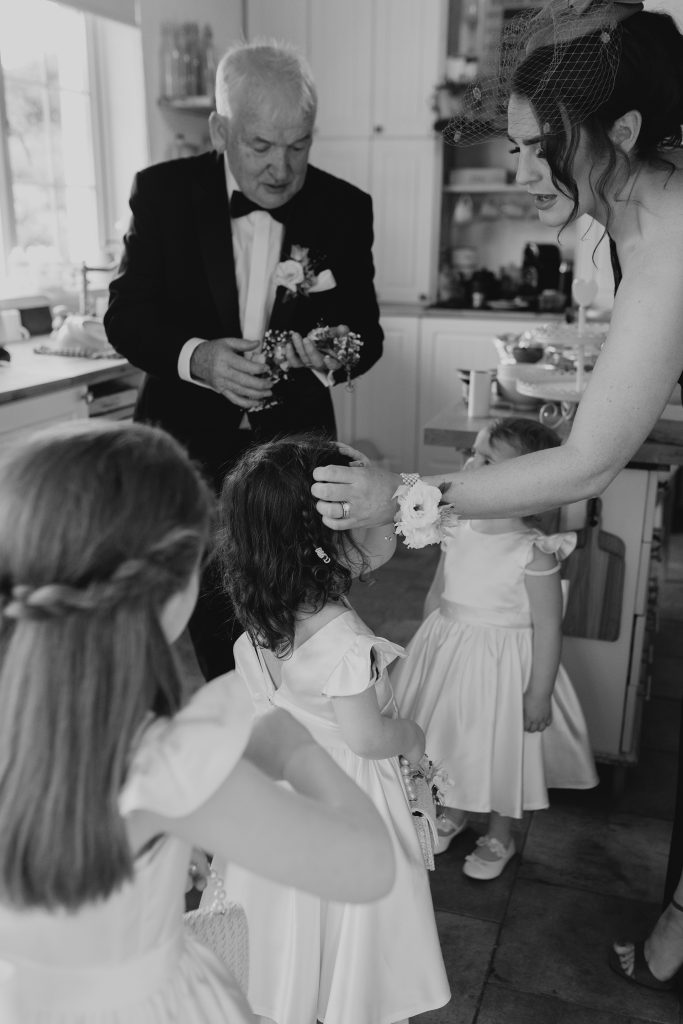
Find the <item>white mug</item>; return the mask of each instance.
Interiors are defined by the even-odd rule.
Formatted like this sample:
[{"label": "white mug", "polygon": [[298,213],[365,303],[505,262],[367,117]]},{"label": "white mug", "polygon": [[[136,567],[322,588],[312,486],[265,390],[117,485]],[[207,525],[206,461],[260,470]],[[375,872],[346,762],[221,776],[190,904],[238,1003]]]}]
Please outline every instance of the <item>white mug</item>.
[{"label": "white mug", "polygon": [[484,417],[488,415],[491,393],[492,373],[488,370],[472,370],[470,373],[468,403],[468,418]]},{"label": "white mug", "polygon": [[28,339],[30,335],[28,331],[21,323],[20,313],[18,309],[7,309],[5,310],[0,310],[0,343],[15,342],[22,339]]}]

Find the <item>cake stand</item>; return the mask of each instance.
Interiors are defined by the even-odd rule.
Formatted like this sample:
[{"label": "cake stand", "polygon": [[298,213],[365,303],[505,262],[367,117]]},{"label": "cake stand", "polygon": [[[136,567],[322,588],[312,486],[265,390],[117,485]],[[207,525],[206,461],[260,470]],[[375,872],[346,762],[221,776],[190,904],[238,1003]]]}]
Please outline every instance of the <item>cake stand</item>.
[{"label": "cake stand", "polygon": [[565,380],[532,382],[521,380],[516,381],[517,390],[522,394],[534,398],[543,402],[538,412],[538,418],[541,423],[554,428],[565,422],[570,423],[574,416],[579,402],[585,390],[586,382],[584,378],[577,383],[576,375],[572,374],[570,378]]}]

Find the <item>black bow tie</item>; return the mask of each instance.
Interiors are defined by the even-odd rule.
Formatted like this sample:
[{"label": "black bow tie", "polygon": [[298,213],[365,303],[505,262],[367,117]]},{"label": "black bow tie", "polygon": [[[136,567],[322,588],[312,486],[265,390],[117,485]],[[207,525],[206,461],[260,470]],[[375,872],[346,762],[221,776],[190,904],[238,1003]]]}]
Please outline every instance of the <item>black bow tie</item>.
[{"label": "black bow tie", "polygon": [[251,200],[241,191],[234,190],[230,199],[230,216],[233,219],[248,215],[255,211],[261,211],[270,214],[273,218],[283,224],[290,209],[290,204],[286,203],[279,207],[272,209],[266,209],[260,206]]}]

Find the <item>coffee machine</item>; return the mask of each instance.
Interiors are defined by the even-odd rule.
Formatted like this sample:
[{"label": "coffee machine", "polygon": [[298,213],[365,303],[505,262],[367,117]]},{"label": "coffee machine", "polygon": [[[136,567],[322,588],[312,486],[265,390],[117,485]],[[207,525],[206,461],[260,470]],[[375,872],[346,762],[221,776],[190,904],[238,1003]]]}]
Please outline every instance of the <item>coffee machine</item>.
[{"label": "coffee machine", "polygon": [[538,296],[545,290],[557,290],[559,282],[560,250],[557,245],[528,242],[524,245],[522,260],[520,296],[528,301],[530,308],[536,308],[538,304]]}]

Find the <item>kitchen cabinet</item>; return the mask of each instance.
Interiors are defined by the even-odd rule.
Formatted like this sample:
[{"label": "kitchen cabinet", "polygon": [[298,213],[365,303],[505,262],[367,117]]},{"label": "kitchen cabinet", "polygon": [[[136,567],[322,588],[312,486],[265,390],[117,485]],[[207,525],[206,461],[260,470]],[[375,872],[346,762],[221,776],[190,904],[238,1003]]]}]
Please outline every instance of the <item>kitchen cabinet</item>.
[{"label": "kitchen cabinet", "polygon": [[[512,329],[509,321],[490,318],[423,318],[420,325],[420,363],[418,400],[418,423],[421,428],[441,410],[461,396],[461,383],[458,376],[458,369],[493,369],[498,365],[499,358],[493,339],[498,333],[512,330],[521,332],[535,325],[534,321],[515,320]],[[462,454],[455,451],[452,445],[444,446],[425,444],[421,438],[418,453],[417,472],[429,476],[460,469],[464,460]]]},{"label": "kitchen cabinet", "polygon": [[417,404],[417,385],[419,370],[419,321],[417,317],[386,317],[381,320],[385,336],[383,357],[365,374],[354,382],[351,393],[341,384],[332,389],[339,436],[396,472],[412,470],[416,464],[416,453],[418,437]]},{"label": "kitchen cabinet", "polygon": [[17,440],[30,432],[59,423],[88,416],[87,389],[84,385],[62,389],[51,393],[0,404],[0,445]]},{"label": "kitchen cabinet", "polygon": [[31,341],[12,343],[7,346],[12,360],[3,364],[0,376],[0,445],[13,441],[28,433],[66,421],[103,415],[109,418],[131,418],[136,395],[143,376],[124,359],[99,360],[53,355],[40,355],[33,351],[34,345],[46,341],[48,337],[36,336]]},{"label": "kitchen cabinet", "polygon": [[[578,694],[587,720],[591,742],[597,758],[627,764],[637,761],[639,731],[642,702],[646,692],[649,669],[648,646],[645,642],[652,544],[660,472],[653,469],[624,469],[602,495],[601,528],[619,536],[625,543],[625,567],[619,639],[612,642],[576,637],[564,637],[562,659]],[[561,514],[562,529],[580,529],[585,523],[586,502],[582,501],[565,507]]]},{"label": "kitchen cabinet", "polygon": [[349,181],[372,195],[374,209],[376,286],[382,302],[419,302],[434,296],[436,275],[436,239],[438,231],[441,138],[434,133],[430,98],[445,61],[447,0],[375,0],[348,0],[342,6],[334,0],[246,0],[246,22],[248,38],[278,36],[296,45],[309,59],[318,90],[319,104],[311,163]]},{"label": "kitchen cabinet", "polygon": [[499,361],[493,339],[497,333],[511,331],[521,332],[535,324],[531,319],[458,315],[436,316],[418,307],[407,307],[406,313],[386,312],[381,321],[385,334],[384,355],[368,373],[353,382],[353,390],[349,393],[341,383],[332,390],[339,437],[367,452],[395,471],[417,471],[426,476],[459,469],[464,458],[450,445],[425,444],[421,436],[424,425],[443,408],[461,396],[460,368],[477,369],[495,368]]}]

